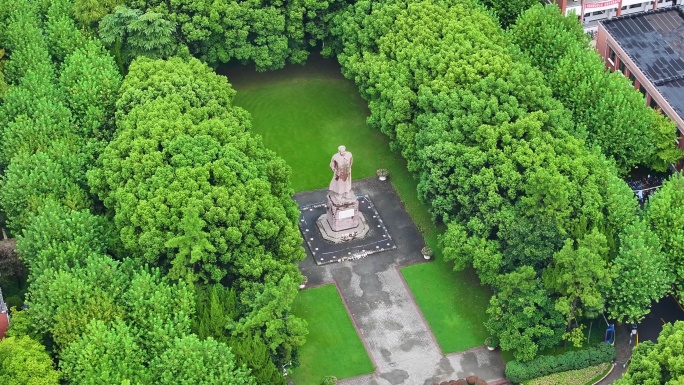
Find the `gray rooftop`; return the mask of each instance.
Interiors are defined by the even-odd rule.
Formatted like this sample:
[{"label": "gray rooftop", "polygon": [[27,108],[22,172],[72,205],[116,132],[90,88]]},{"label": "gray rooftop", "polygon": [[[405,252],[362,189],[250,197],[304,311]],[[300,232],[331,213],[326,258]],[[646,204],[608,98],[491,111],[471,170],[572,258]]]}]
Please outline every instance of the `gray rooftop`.
[{"label": "gray rooftop", "polygon": [[676,6],[643,13],[633,14],[607,20],[601,22],[607,31],[653,84],[680,116],[684,117],[684,8]]}]

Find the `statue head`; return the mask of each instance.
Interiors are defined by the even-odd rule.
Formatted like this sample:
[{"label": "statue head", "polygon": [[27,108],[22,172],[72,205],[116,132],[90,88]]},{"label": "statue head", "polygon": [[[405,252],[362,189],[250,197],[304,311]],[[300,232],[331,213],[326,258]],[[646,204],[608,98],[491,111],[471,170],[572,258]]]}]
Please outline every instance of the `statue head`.
[{"label": "statue head", "polygon": [[346,147],[343,145],[342,145],[338,147],[338,151],[340,154],[344,154],[346,151]]}]

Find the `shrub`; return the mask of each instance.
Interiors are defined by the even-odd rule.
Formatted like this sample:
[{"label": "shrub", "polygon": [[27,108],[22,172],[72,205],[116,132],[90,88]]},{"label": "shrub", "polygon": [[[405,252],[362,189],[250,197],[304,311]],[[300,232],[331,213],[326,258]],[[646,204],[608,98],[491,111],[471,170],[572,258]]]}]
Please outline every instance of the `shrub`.
[{"label": "shrub", "polygon": [[602,343],[597,346],[577,351],[570,351],[557,356],[540,356],[533,360],[526,363],[515,361],[510,361],[506,366],[505,374],[508,379],[515,383],[521,383],[530,379],[545,376],[550,374],[572,370],[582,369],[588,367],[611,361],[615,358],[615,349],[611,344]]},{"label": "shrub", "polygon": [[321,385],[333,385],[337,384],[337,378],[334,376],[327,376],[322,379]]}]

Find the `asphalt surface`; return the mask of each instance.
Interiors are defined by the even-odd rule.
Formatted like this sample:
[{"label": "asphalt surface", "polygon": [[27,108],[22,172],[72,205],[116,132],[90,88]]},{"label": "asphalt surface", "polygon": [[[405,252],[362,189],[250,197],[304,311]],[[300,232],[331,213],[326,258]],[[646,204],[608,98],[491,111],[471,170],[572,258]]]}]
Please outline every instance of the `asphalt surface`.
[{"label": "asphalt surface", "polygon": [[[396,249],[373,254],[361,259],[317,266],[308,250],[308,259],[300,263],[300,269],[308,279],[308,287],[332,283],[336,285],[358,333],[375,367],[375,373],[339,381],[339,385],[418,385],[458,379],[473,374],[491,383],[503,383],[505,366],[498,351],[491,352],[482,347],[462,352],[444,355],[436,341],[399,270],[403,266],[419,263],[426,263],[420,252],[424,241],[389,181],[382,182],[374,178],[370,178],[353,182],[353,190],[358,195],[369,195],[396,244]],[[327,190],[298,193],[294,198],[302,206],[323,201]]]}]

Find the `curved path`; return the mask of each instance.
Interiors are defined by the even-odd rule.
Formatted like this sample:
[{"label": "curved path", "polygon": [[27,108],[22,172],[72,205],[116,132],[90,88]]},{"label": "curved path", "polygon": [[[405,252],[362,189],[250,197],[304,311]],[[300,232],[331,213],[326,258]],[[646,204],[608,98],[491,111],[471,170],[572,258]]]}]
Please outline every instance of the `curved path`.
[{"label": "curved path", "polygon": [[[371,179],[354,182],[354,191],[358,194],[369,194],[398,246],[396,250],[372,255],[360,260],[316,266],[310,257],[301,263],[300,269],[308,279],[309,286],[335,283],[363,343],[376,369],[374,373],[340,381],[339,385],[417,385],[457,379],[475,374],[491,383],[504,383],[504,364],[498,352],[490,352],[483,347],[444,356],[399,270],[401,266],[424,262],[419,252],[424,242],[390,184]],[[325,190],[296,194],[295,199],[302,205],[322,201],[325,194]]]}]

